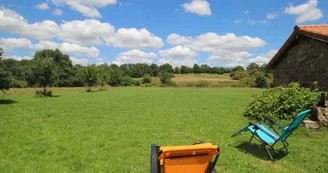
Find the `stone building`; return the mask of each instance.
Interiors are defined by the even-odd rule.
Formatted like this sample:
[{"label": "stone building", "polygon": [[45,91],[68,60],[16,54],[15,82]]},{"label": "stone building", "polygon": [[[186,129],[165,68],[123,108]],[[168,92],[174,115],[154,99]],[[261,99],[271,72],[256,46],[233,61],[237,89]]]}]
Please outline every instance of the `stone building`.
[{"label": "stone building", "polygon": [[268,68],[274,69],[275,73],[274,78],[274,86],[287,85],[292,82],[299,82],[302,86],[309,87],[313,86],[313,82],[317,82],[319,88],[324,91],[328,91],[328,25],[303,25],[301,26],[295,26],[294,31],[288,39],[268,64],[267,67]]}]

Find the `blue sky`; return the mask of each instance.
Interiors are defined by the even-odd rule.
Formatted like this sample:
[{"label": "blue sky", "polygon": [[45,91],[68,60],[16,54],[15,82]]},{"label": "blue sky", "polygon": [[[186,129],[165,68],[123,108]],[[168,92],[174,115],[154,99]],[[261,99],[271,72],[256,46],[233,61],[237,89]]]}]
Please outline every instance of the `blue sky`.
[{"label": "blue sky", "polygon": [[63,52],[70,55],[73,63],[85,65],[89,63],[99,64],[104,63],[155,63],[160,64],[169,63],[175,66],[184,65],[191,66],[195,63],[206,64],[213,66],[225,66],[246,65],[252,62],[261,63],[268,62],[292,32],[295,25],[316,24],[327,24],[325,13],[328,9],[328,1],[320,0],[266,0],[232,0],[228,1],[218,0],[118,0],[35,0],[31,1],[21,0],[0,0],[0,47],[4,48],[5,58],[23,59],[32,57],[35,52],[42,49],[59,49]]}]

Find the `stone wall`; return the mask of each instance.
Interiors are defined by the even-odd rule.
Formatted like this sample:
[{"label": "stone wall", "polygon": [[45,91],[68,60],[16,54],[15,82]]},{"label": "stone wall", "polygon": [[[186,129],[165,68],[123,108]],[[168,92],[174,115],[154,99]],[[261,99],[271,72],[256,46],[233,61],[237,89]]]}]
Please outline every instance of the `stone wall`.
[{"label": "stone wall", "polygon": [[324,91],[328,91],[328,43],[302,36],[299,36],[299,38],[290,49],[285,52],[280,59],[275,68],[274,82],[274,86],[287,85],[292,82],[299,82],[303,86],[307,87],[311,87],[315,81],[318,82],[318,88]]}]

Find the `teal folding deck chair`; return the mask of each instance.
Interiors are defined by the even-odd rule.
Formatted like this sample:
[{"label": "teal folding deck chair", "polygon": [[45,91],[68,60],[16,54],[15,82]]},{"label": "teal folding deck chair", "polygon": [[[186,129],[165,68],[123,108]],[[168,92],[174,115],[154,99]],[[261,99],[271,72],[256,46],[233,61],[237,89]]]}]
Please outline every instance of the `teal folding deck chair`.
[{"label": "teal folding deck chair", "polygon": [[[239,131],[233,135],[231,136],[233,137],[237,136],[245,132],[250,131],[252,134],[251,139],[250,137],[249,143],[251,143],[252,139],[257,139],[266,150],[270,156],[271,160],[275,160],[274,159],[268,148],[269,146],[274,152],[278,152],[284,149],[288,154],[288,150],[287,148],[289,144],[287,141],[287,139],[302,122],[311,110],[307,110],[298,114],[298,116],[292,121],[290,125],[284,127],[272,119],[267,117],[266,116],[263,120],[256,124],[250,122],[249,125]],[[277,150],[274,149],[274,146],[281,141],[283,147]],[[282,131],[280,135],[274,127],[274,125],[278,127]],[[267,122],[267,120],[269,124],[269,128],[268,128],[263,124]]]}]

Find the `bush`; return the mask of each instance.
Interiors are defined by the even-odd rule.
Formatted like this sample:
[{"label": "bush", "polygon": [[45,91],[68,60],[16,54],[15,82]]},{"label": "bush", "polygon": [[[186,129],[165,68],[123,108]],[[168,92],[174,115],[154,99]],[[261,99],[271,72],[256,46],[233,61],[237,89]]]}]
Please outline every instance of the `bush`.
[{"label": "bush", "polygon": [[147,84],[152,83],[152,79],[150,75],[146,74],[145,74],[142,79],[142,83],[145,84]]},{"label": "bush", "polygon": [[320,97],[320,92],[315,91],[311,91],[311,90],[307,88],[303,88],[297,83],[291,83],[287,88],[279,87],[268,90],[264,92],[260,95],[255,95],[253,100],[248,106],[244,114],[245,117],[258,120],[262,119],[266,117],[276,118],[286,120],[290,120],[295,118],[299,112],[309,109],[318,104]]},{"label": "bush", "polygon": [[241,86],[246,87],[251,87],[255,86],[255,80],[257,79],[250,77],[245,78],[240,79],[240,81],[239,82]]},{"label": "bush", "polygon": [[134,81],[131,77],[127,76],[124,76],[120,78],[120,85],[123,86],[129,86],[134,85]]},{"label": "bush", "polygon": [[209,85],[210,85],[208,81],[199,81],[195,83],[195,87],[209,87]]},{"label": "bush", "polygon": [[268,83],[267,79],[263,76],[258,76],[255,81],[255,87],[262,88],[268,88],[269,84],[268,86]]},{"label": "bush", "polygon": [[248,77],[249,75],[247,71],[237,71],[232,73],[231,72],[230,77],[234,80],[240,80],[240,79]]},{"label": "bush", "polygon": [[164,73],[160,74],[160,80],[162,84],[166,85],[171,83],[171,80],[173,76],[173,74],[169,73]]},{"label": "bush", "polygon": [[49,90],[44,91],[38,90],[36,91],[35,92],[35,96],[38,97],[52,97],[52,92],[53,91]]},{"label": "bush", "polygon": [[28,83],[26,81],[18,80],[12,80],[10,84],[10,87],[13,88],[28,88]]}]

